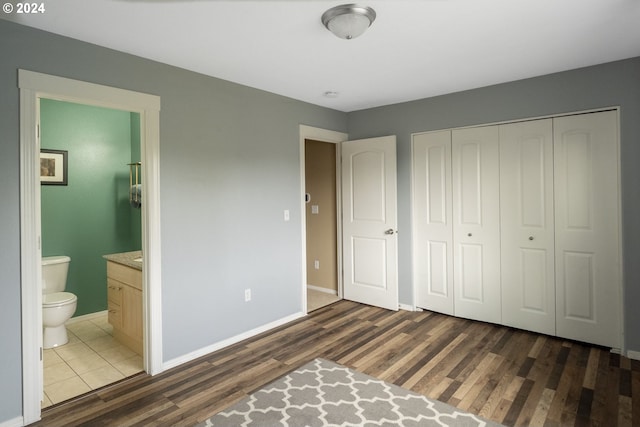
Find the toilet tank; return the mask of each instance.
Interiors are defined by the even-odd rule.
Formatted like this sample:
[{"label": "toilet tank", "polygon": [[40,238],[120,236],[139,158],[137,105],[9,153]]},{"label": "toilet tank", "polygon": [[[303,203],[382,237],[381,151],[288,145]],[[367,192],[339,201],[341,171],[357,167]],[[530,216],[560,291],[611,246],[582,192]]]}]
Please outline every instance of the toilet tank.
[{"label": "toilet tank", "polygon": [[51,256],[51,257],[42,257],[42,292],[45,294],[64,291],[66,284],[69,264],[71,259],[67,256]]}]

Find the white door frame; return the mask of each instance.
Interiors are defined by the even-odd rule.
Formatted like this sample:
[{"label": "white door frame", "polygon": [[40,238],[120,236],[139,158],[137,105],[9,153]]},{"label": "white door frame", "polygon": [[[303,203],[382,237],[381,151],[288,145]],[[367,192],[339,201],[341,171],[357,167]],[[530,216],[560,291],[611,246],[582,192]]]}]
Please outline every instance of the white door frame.
[{"label": "white door frame", "polygon": [[18,81],[20,92],[20,163],[21,259],[23,423],[29,424],[39,420],[41,416],[41,401],[43,393],[42,342],[41,240],[40,184],[39,169],[39,98],[46,98],[140,113],[142,174],[145,185],[145,202],[142,206],[142,249],[145,255],[143,271],[144,364],[146,372],[152,375],[162,371],[161,276],[159,167],[159,122],[160,98],[156,96],[23,70],[19,70]]},{"label": "white door frame", "polygon": [[304,125],[299,125],[300,143],[301,203],[301,224],[302,230],[301,234],[302,246],[302,312],[307,314],[307,270],[306,265],[307,253],[306,230],[306,215],[305,196],[306,192],[305,171],[305,140],[310,139],[318,141],[336,144],[336,185],[337,243],[338,297],[342,299],[343,291],[342,262],[342,219],[340,159],[339,151],[341,142],[348,140],[348,134]]}]

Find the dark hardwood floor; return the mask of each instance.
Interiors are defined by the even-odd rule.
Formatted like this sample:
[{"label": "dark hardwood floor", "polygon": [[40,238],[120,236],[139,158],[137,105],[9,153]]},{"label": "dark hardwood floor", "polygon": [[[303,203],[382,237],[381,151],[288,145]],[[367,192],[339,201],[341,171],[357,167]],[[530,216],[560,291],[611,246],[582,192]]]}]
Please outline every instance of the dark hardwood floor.
[{"label": "dark hardwood floor", "polygon": [[127,426],[132,425],[185,426],[194,425],[282,375],[317,357],[322,357],[508,426],[640,426],[640,361],[631,360],[598,347],[494,325],[455,318],[429,312],[392,312],[347,301],[342,301],[317,311],[304,318],[152,377],[143,374],[45,410],[41,421],[33,426]]}]

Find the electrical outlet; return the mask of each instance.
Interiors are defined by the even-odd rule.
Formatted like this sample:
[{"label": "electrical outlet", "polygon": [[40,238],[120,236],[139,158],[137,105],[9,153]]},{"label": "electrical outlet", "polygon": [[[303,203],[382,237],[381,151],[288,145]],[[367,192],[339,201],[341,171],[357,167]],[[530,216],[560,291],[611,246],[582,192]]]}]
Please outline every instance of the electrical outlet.
[{"label": "electrical outlet", "polygon": [[247,302],[251,300],[251,289],[245,289],[245,302]]},{"label": "electrical outlet", "polygon": [[315,260],[314,263],[314,267],[317,271],[318,270],[320,269],[320,265],[319,260]]}]

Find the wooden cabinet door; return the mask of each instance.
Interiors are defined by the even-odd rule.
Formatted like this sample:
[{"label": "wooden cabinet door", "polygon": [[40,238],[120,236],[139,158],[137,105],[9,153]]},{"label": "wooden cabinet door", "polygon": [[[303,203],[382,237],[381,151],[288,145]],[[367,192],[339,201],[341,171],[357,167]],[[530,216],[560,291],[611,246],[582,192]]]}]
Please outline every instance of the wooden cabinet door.
[{"label": "wooden cabinet door", "polygon": [[502,319],[503,324],[555,336],[555,279],[554,254],[553,150],[552,119],[547,119],[500,125],[500,180]]},{"label": "wooden cabinet door", "polygon": [[107,282],[107,293],[108,299],[107,303],[108,307],[108,321],[113,327],[118,329],[122,328],[122,304],[123,288],[125,285],[108,277]]},{"label": "wooden cabinet door", "polygon": [[499,208],[499,146],[498,125],[474,128],[452,130],[453,237],[454,253],[454,307],[456,316],[496,323],[501,323],[500,239]]},{"label": "wooden cabinet door", "polygon": [[123,328],[125,333],[134,339],[142,341],[143,330],[142,325],[142,292],[139,290],[130,286],[123,286],[123,299],[122,312]]},{"label": "wooden cabinet door", "polygon": [[136,269],[113,262],[107,261],[108,305],[109,313],[108,317],[109,322],[113,327],[113,337],[142,356],[143,353],[143,329],[142,276],[141,271]]}]

